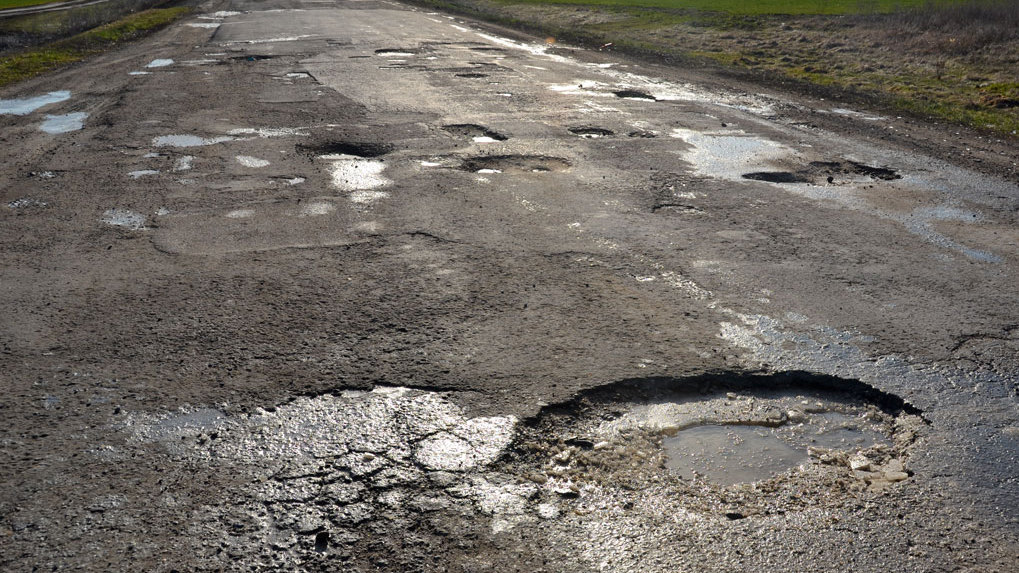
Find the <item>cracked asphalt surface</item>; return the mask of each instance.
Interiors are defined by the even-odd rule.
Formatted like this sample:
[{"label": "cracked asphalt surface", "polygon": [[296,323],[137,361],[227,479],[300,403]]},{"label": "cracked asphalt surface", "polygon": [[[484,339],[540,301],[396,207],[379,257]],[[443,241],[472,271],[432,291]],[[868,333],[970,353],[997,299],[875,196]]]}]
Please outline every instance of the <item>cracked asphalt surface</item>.
[{"label": "cracked asphalt surface", "polygon": [[[0,92],[0,223],[2,227],[0,565],[4,570],[613,571],[856,571],[1012,571],[1019,557],[1017,224],[1016,142],[729,83],[705,74],[573,48],[391,1],[264,1],[209,2],[199,13],[140,43]],[[761,454],[743,440],[794,447],[803,460],[735,485],[668,468],[692,441],[685,429],[730,428],[708,464],[753,465]]]}]

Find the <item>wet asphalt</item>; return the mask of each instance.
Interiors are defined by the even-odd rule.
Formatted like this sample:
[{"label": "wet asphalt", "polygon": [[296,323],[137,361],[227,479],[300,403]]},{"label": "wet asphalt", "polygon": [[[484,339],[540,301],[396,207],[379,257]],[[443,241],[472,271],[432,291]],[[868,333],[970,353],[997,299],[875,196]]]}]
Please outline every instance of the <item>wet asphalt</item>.
[{"label": "wet asphalt", "polygon": [[[0,569],[9,570],[759,571],[762,567],[816,571],[1011,571],[1019,555],[1019,450],[1017,289],[1019,186],[991,170],[979,173],[919,151],[909,138],[937,130],[909,119],[729,83],[706,74],[575,48],[391,1],[215,2],[146,41],[0,92],[0,255],[3,267],[0,331],[4,469],[0,471]],[[986,139],[985,153],[1008,154],[1015,146]]]}]

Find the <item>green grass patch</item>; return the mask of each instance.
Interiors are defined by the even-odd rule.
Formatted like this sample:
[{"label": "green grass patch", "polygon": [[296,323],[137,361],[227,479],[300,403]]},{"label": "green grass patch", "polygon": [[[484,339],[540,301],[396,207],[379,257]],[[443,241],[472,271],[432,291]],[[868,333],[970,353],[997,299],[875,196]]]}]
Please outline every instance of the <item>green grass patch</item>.
[{"label": "green grass patch", "polygon": [[84,59],[92,55],[111,49],[121,43],[139,38],[170,23],[191,11],[190,7],[176,7],[172,8],[146,10],[71,37],[0,59],[0,87],[27,79]]},{"label": "green grass patch", "polygon": [[[913,7],[929,4],[929,0],[500,0],[506,4],[550,4],[621,8],[649,8],[684,11],[710,12],[752,16],[759,15],[831,15],[873,13],[887,13]],[[944,0],[945,4],[959,3],[966,0]]]},{"label": "green grass patch", "polygon": [[56,2],[61,0],[0,0],[0,10],[15,8],[20,8],[52,3]]}]

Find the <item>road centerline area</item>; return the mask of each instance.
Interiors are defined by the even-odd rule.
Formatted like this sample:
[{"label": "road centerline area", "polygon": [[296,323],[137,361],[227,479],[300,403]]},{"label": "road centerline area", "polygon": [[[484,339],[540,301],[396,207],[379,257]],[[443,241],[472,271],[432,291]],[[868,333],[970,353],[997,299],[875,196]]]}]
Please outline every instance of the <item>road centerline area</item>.
[{"label": "road centerline area", "polygon": [[1017,267],[1019,187],[1004,176],[972,171],[871,135],[874,124],[908,133],[909,121],[832,102],[794,97],[604,52],[587,51],[390,1],[220,2],[141,42],[0,92],[3,360],[4,470],[0,471],[0,568],[5,570],[610,571],[843,571],[881,567],[904,571],[1009,571],[1019,550]]}]

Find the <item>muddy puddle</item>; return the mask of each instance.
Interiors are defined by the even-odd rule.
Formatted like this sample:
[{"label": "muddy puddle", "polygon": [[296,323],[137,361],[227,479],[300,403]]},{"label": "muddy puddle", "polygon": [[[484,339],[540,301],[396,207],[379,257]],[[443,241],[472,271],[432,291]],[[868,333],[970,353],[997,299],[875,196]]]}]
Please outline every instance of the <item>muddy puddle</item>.
[{"label": "muddy puddle", "polygon": [[[662,439],[666,468],[686,479],[703,479],[721,485],[730,485],[763,481],[785,472],[796,470],[811,460],[810,449],[843,452],[853,452],[873,448],[878,445],[891,446],[891,434],[881,424],[865,419],[871,413],[859,408],[854,412],[824,411],[808,414],[795,406],[786,415],[786,421],[775,427],[736,423],[698,425],[679,431]],[[801,408],[809,408],[809,400],[803,399]],[[823,404],[814,406],[815,410],[825,408]]]},{"label": "muddy puddle", "polygon": [[853,380],[806,375],[770,377],[706,378],[694,381],[655,379],[606,387],[547,411],[523,426],[514,450],[515,469],[561,485],[582,488],[584,483],[639,488],[652,484],[701,484],[718,489],[758,483],[820,482],[838,475],[876,490],[906,479],[904,452],[922,421],[916,410],[901,400]]}]

